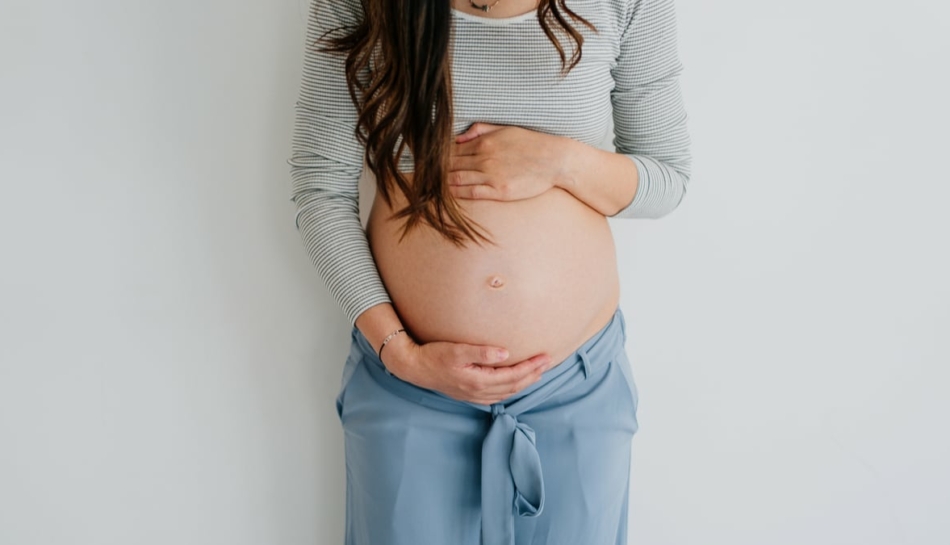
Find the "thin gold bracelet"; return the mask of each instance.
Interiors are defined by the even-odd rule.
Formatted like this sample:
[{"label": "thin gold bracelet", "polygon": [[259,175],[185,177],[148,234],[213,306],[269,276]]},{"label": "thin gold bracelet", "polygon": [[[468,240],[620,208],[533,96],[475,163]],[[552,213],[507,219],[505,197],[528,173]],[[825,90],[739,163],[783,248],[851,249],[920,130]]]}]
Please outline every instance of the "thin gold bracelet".
[{"label": "thin gold bracelet", "polygon": [[381,353],[383,349],[389,341],[399,333],[405,331],[405,328],[400,328],[395,331],[387,336],[382,343],[380,348],[378,352],[378,356],[381,362]]}]

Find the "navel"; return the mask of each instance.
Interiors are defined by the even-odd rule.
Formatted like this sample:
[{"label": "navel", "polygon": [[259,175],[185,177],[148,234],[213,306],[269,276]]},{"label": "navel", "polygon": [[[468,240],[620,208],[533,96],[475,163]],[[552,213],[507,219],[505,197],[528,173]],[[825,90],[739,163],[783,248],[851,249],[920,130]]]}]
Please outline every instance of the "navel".
[{"label": "navel", "polygon": [[488,280],[488,285],[493,288],[498,289],[502,288],[505,284],[505,280],[501,276],[497,275],[492,275]]}]

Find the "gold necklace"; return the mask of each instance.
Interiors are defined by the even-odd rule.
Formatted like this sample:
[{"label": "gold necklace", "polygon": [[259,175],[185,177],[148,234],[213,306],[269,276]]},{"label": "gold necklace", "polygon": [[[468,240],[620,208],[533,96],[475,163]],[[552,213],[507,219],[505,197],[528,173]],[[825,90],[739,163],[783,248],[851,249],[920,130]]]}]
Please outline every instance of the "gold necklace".
[{"label": "gold necklace", "polygon": [[497,0],[490,4],[481,5],[477,4],[471,0],[468,0],[471,6],[484,12],[487,12],[501,0]]}]

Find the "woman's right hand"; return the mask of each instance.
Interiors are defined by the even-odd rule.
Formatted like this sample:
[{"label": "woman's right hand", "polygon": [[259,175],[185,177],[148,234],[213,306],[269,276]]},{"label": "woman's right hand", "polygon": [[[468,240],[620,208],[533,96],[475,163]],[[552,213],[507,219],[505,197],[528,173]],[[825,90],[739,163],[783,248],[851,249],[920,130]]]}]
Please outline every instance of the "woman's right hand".
[{"label": "woman's right hand", "polygon": [[389,342],[383,351],[383,364],[396,377],[420,387],[438,391],[458,400],[488,405],[504,400],[537,381],[552,364],[551,357],[543,352],[520,362],[507,363],[507,353],[502,347],[438,341],[418,345],[407,335],[401,335]]}]

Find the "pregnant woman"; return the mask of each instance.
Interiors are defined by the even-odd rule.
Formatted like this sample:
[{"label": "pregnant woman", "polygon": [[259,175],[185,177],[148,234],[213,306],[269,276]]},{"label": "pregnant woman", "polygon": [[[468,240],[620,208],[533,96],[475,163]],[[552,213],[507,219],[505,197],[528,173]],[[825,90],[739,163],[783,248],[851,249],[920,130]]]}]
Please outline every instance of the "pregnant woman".
[{"label": "pregnant woman", "polygon": [[[690,173],[689,135],[678,82],[679,73],[673,0],[439,0],[311,0],[302,88],[297,104],[291,168],[297,227],[315,266],[353,328],[336,405],[345,436],[347,545],[602,545],[626,543],[631,439],[637,429],[637,391],[625,350],[626,326],[619,304],[620,289],[613,236],[607,218],[660,218],[676,208],[685,194]],[[377,192],[364,230],[359,213],[358,182],[364,170],[375,177]],[[595,147],[607,138],[613,119],[615,152]]]}]

